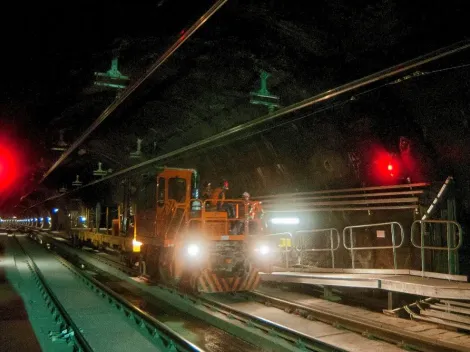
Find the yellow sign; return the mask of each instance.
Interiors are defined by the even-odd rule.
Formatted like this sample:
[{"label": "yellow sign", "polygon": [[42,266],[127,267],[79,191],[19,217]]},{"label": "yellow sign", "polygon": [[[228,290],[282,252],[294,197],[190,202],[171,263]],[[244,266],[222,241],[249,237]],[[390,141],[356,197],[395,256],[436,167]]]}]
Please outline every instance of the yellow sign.
[{"label": "yellow sign", "polygon": [[291,238],[282,238],[280,239],[280,243],[279,247],[283,248],[287,247],[291,247],[292,246],[291,242]]}]

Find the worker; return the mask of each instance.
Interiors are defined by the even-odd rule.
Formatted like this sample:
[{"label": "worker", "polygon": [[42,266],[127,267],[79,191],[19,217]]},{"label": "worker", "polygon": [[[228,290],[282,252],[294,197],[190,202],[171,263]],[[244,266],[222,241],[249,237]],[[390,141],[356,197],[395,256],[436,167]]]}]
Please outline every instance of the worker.
[{"label": "worker", "polygon": [[226,197],[226,192],[229,188],[229,184],[227,180],[222,180],[217,188],[212,192],[211,201],[211,205],[217,209],[217,211],[221,211],[225,210],[227,212],[228,218],[235,218],[235,213],[234,208],[232,204],[226,203],[224,202]]},{"label": "worker", "polygon": [[210,182],[206,182],[203,184],[202,197],[203,203],[206,210],[207,211],[211,211],[212,209],[211,201],[213,191]]},{"label": "worker", "polygon": [[205,182],[203,186],[204,187],[202,197],[203,200],[211,199],[213,190],[212,190],[210,182]]},{"label": "worker", "polygon": [[261,206],[261,202],[257,201],[251,201],[249,192],[244,192],[242,196],[245,204],[245,224],[246,224],[245,228],[248,228],[250,234],[255,234],[262,231],[263,226],[261,220],[264,214],[264,212]]}]

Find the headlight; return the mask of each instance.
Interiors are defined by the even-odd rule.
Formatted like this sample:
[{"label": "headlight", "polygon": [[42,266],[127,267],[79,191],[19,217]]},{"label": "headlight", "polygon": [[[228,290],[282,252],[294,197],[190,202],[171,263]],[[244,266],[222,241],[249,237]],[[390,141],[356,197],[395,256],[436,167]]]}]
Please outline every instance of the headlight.
[{"label": "headlight", "polygon": [[261,247],[260,245],[259,252],[263,255],[265,255],[269,253],[270,252],[270,248],[266,245],[262,245]]},{"label": "headlight", "polygon": [[138,241],[135,239],[133,239],[132,242],[133,246],[139,246],[139,248],[142,244],[142,242]]},{"label": "headlight", "polygon": [[264,244],[259,244],[254,250],[256,251],[254,252],[261,254],[262,256],[266,256],[267,255],[271,252],[271,248],[268,245]]},{"label": "headlight", "polygon": [[193,257],[197,256],[200,252],[200,247],[198,245],[194,244],[190,244],[187,248],[187,252],[189,256]]},{"label": "headlight", "polygon": [[143,243],[135,239],[133,239],[132,242],[132,249],[133,253],[139,253],[141,251],[141,247]]}]

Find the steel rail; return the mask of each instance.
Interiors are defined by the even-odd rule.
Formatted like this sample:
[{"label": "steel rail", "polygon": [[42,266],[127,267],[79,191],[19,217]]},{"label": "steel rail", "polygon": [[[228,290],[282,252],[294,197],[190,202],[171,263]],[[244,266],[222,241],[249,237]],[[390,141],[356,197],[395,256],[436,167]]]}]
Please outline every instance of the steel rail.
[{"label": "steel rail", "polygon": [[[221,303],[199,296],[185,294],[190,301],[203,306],[222,315],[231,319],[239,321],[250,326],[258,329],[271,336],[275,336],[293,345],[294,349],[298,346],[300,350],[305,350],[304,346],[309,350],[320,352],[345,351],[345,350],[320,340],[279,324],[270,321],[260,317],[253,316],[249,314],[239,311]],[[96,256],[92,257],[95,259],[115,269],[122,271],[119,264],[112,260]],[[171,292],[178,292],[172,288],[159,284],[158,286]],[[58,242],[57,247],[62,247],[66,243]],[[48,236],[48,240],[57,241],[56,239]],[[59,255],[66,255],[67,250],[66,249]],[[87,256],[92,256],[90,253],[83,253]],[[42,231],[37,231],[40,235]]]},{"label": "steel rail", "polygon": [[193,299],[212,309],[215,309],[221,313],[230,317],[250,324],[271,334],[275,333],[278,336],[293,343],[304,344],[306,347],[315,351],[347,351],[339,347],[300,332],[288,327],[248,313],[243,312],[229,306],[229,305],[210,299],[206,297],[194,296]]},{"label": "steel rail", "polygon": [[21,244],[16,236],[14,236],[17,243],[19,247],[26,257],[31,264],[30,268],[39,280],[41,285],[44,289],[66,324],[68,328],[72,329],[73,333],[72,339],[74,339],[79,345],[83,351],[90,352],[94,351],[75,323],[47,283],[43,275],[30,255],[29,255]]},{"label": "steel rail", "polygon": [[[75,266],[66,259],[56,254],[50,253],[58,260],[69,270],[96,291],[101,291],[103,297],[108,297],[114,300],[116,305],[121,307],[129,316],[134,315],[141,323],[145,322],[150,327],[154,329],[154,336],[157,331],[160,332],[159,337],[161,337],[169,348],[172,346],[176,347],[176,351],[183,351],[204,352],[204,350],[198,347],[181,335],[171,329],[164,324],[123,297],[94,278],[86,274],[75,268]],[[40,234],[42,234],[40,230],[30,229]],[[35,262],[31,259],[33,263]]]},{"label": "steel rail", "polygon": [[80,190],[106,181],[110,179],[179,155],[197,148],[205,146],[217,141],[272,120],[279,118],[290,113],[319,103],[336,97],[346,93],[382,80],[393,77],[423,65],[462,51],[470,48],[470,40],[465,40],[454,44],[423,55],[413,59],[377,72],[326,91],[271,113],[234,127],[215,135],[172,151],[121,170],[65,193],[50,197],[28,208],[31,208],[49,201]]},{"label": "steel rail", "polygon": [[114,291],[94,278],[79,271],[70,263],[62,257],[56,258],[61,261],[67,268],[76,274],[87,280],[108,296],[116,300],[116,302],[129,311],[129,314],[135,314],[141,321],[145,321],[148,325],[156,329],[164,334],[167,341],[167,346],[172,346],[176,345],[178,351],[189,351],[202,352],[204,351],[182,336],[169,328],[164,324],[156,319],[146,312],[142,310]]},{"label": "steel rail", "polygon": [[[342,327],[348,330],[379,339],[386,342],[394,343],[420,351],[435,351],[437,347],[441,351],[465,351],[466,347],[456,349],[455,345],[442,342],[438,344],[430,339],[424,339],[410,332],[403,331],[402,329],[396,329],[369,322],[323,309],[307,306],[283,299],[275,297],[256,291],[247,294],[245,295],[256,297],[255,300],[260,303],[269,302],[272,306],[283,309],[287,307],[293,310],[297,310],[301,315],[309,319],[309,315],[315,319],[326,323]],[[252,325],[265,331],[274,331],[280,337],[293,342],[295,334],[299,336],[301,341],[309,347],[308,340],[312,338],[278,324],[266,320],[237,310],[225,304],[202,297],[194,296],[189,296],[195,303],[199,303],[229,317]],[[321,349],[318,345],[317,348],[321,350],[338,350],[338,348],[333,346],[325,346],[327,349]],[[114,268],[115,262],[110,264],[108,260],[101,260]]]},{"label": "steel rail", "polygon": [[113,112],[145,81],[183,44],[187,40],[211,17],[229,0],[218,0],[215,4],[200,17],[184,34],[179,37],[177,41],[168,48],[158,59],[154,64],[152,64],[142,76],[130,86],[123,91],[101,114],[83,133],[58,159],[43,176],[39,183],[40,184],[78,147],[109,115]]},{"label": "steel rail", "polygon": [[270,296],[258,291],[254,291],[249,293],[252,297],[260,303],[269,302],[271,305],[282,309],[288,307],[302,312],[306,312],[317,320],[330,324],[342,326],[348,330],[368,335],[387,342],[401,344],[418,351],[436,351],[436,347],[440,351],[444,352],[459,351],[468,351],[467,347],[447,343],[441,340],[438,345],[436,341],[398,328],[393,328],[389,326],[383,326],[374,322],[366,322],[355,317],[328,311],[319,307],[307,306],[280,298]]}]

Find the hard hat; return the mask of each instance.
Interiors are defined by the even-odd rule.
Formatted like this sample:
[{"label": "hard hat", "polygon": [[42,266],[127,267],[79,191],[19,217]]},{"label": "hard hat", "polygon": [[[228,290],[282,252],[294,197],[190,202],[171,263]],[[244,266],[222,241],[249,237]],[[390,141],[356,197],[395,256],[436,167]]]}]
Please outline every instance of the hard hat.
[{"label": "hard hat", "polygon": [[242,197],[246,198],[245,197],[249,198],[250,196],[251,195],[247,192],[245,192],[242,194]]},{"label": "hard hat", "polygon": [[227,180],[223,179],[220,184],[220,186],[224,188],[225,189],[229,189],[229,182]]}]

